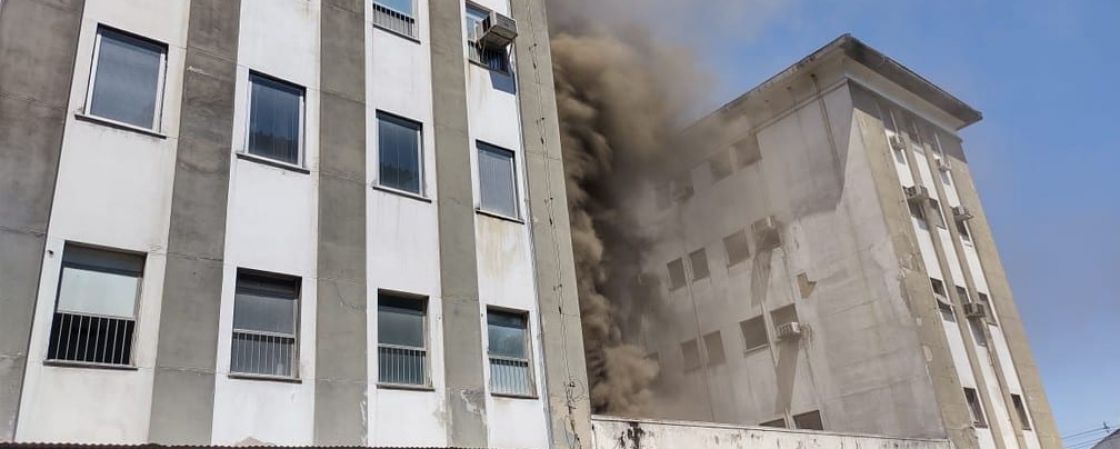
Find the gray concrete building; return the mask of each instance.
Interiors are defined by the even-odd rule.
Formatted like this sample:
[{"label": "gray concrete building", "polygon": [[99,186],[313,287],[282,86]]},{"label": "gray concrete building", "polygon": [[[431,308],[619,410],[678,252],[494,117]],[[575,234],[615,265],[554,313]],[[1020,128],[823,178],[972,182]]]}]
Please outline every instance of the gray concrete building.
[{"label": "gray concrete building", "polygon": [[655,410],[660,417],[736,424],[878,434],[899,437],[948,438],[959,448],[1004,449],[1061,448],[1060,441],[957,131],[981,120],[981,113],[892,59],[845,34],[692,126],[686,140],[697,143],[677,172],[645,190],[638,213],[652,244],[641,252],[643,273],[657,274],[664,303],[650,312],[628,337],[642,345],[661,366]]}]

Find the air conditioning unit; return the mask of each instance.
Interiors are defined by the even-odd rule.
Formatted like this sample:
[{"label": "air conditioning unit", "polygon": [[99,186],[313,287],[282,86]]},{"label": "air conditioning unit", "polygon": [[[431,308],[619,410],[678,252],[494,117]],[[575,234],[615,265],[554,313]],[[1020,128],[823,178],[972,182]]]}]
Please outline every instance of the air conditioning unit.
[{"label": "air conditioning unit", "polygon": [[952,210],[954,217],[957,221],[965,221],[970,220],[974,217],[971,211],[967,208],[963,206],[952,207]]},{"label": "air conditioning unit", "polygon": [[965,303],[963,306],[963,311],[966,316],[972,318],[986,318],[988,314],[985,305],[980,303]]},{"label": "air conditioning unit", "polygon": [[907,200],[916,202],[928,200],[930,197],[928,188],[920,185],[905,187],[905,192]]},{"label": "air conditioning unit", "polygon": [[936,163],[937,161],[937,167],[939,171],[943,172],[947,172],[951,170],[951,164],[949,161],[942,158],[937,158]]},{"label": "air conditioning unit", "polygon": [[754,235],[758,246],[761,249],[772,248],[781,245],[780,230],[780,225],[777,219],[773,216],[769,216],[753,223],[751,227],[752,234]]},{"label": "air conditioning unit", "polygon": [[776,334],[779,340],[794,339],[799,338],[802,334],[802,325],[798,322],[795,321],[781,324],[776,327]]},{"label": "air conditioning unit", "polygon": [[511,18],[492,11],[488,16],[477,24],[476,33],[478,43],[484,47],[497,48],[503,48],[511,44],[518,34],[517,31],[516,22]]},{"label": "air conditioning unit", "polygon": [[889,143],[892,149],[896,151],[901,151],[905,149],[905,145],[903,139],[899,135],[889,136]]}]

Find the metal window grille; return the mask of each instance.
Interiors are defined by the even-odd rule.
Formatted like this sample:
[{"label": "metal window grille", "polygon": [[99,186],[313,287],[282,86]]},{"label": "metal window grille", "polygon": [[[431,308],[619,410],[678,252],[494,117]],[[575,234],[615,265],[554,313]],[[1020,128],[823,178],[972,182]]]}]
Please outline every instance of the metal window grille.
[{"label": "metal window grille", "polygon": [[297,345],[299,278],[244,271],[238,274],[234,308],[233,327],[230,355],[230,372],[255,376],[293,378],[297,377],[298,355]]},{"label": "metal window grille", "polygon": [[267,376],[294,377],[294,369],[296,352],[294,346],[296,340],[294,336],[278,335],[235,329],[233,333],[233,343],[231,349],[231,372]]},{"label": "metal window grille", "polygon": [[417,385],[421,386],[428,385],[427,360],[427,351],[423,348],[418,348],[384,344],[379,344],[378,350],[379,354],[379,379],[381,383],[405,385]]},{"label": "metal window grille", "polygon": [[518,358],[491,355],[489,358],[490,364],[491,388],[494,393],[524,396],[532,396],[532,382],[528,359]]},{"label": "metal window grille", "polygon": [[48,359],[112,365],[131,365],[132,342],[136,320],[61,312],[55,312],[48,350]]},{"label": "metal window grille", "polygon": [[470,60],[476,63],[486,67],[490,70],[504,73],[509,71],[510,64],[509,58],[506,48],[496,48],[490,47],[474,42],[468,42],[468,52]]},{"label": "metal window grille", "polygon": [[417,28],[416,19],[410,15],[382,5],[377,2],[373,2],[373,21],[375,26],[413,39],[417,39]]}]

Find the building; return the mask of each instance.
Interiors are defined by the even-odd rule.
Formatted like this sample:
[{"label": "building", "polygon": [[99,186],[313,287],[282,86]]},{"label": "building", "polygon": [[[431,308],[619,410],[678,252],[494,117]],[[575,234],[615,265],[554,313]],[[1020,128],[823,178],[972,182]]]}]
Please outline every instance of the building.
[{"label": "building", "polygon": [[1093,445],[1091,449],[1120,449],[1120,430],[1118,430],[1110,433],[1105,437]]},{"label": "building", "polygon": [[667,418],[927,438],[948,438],[959,448],[1004,449],[1061,448],[1051,414],[957,131],[982,119],[979,112],[888,57],[845,34],[689,128],[688,138],[707,150],[688,155],[682,169],[646,192],[638,207],[652,245],[642,253],[642,272],[658,275],[667,312],[651,312],[633,336],[662,367],[657,387],[659,415]]},{"label": "building", "polygon": [[562,177],[545,17],[540,0],[419,1],[409,0],[2,0],[0,15],[0,441],[32,442],[500,447],[561,447],[572,432],[589,432],[588,402],[568,395],[569,388],[585,384],[575,289],[556,289],[559,284],[574,285],[568,229],[549,225],[566,219]]}]

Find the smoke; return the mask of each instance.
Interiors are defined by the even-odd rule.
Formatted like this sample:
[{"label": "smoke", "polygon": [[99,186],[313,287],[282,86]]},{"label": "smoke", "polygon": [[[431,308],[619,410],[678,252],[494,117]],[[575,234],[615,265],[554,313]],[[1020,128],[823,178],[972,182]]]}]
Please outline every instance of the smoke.
[{"label": "smoke", "polygon": [[[571,224],[593,411],[597,413],[631,416],[649,413],[653,397],[651,386],[658,376],[657,363],[648,359],[641,348],[629,343],[643,322],[657,322],[663,311],[657,277],[642,275],[638,261],[648,239],[640,234],[634,206],[650,178],[665,170],[680,147],[677,135],[705,80],[688,50],[667,44],[642,26],[611,18],[625,2],[595,1],[593,6],[579,1],[549,0],[551,40]],[[592,8],[600,14],[592,17],[582,14]]]}]

